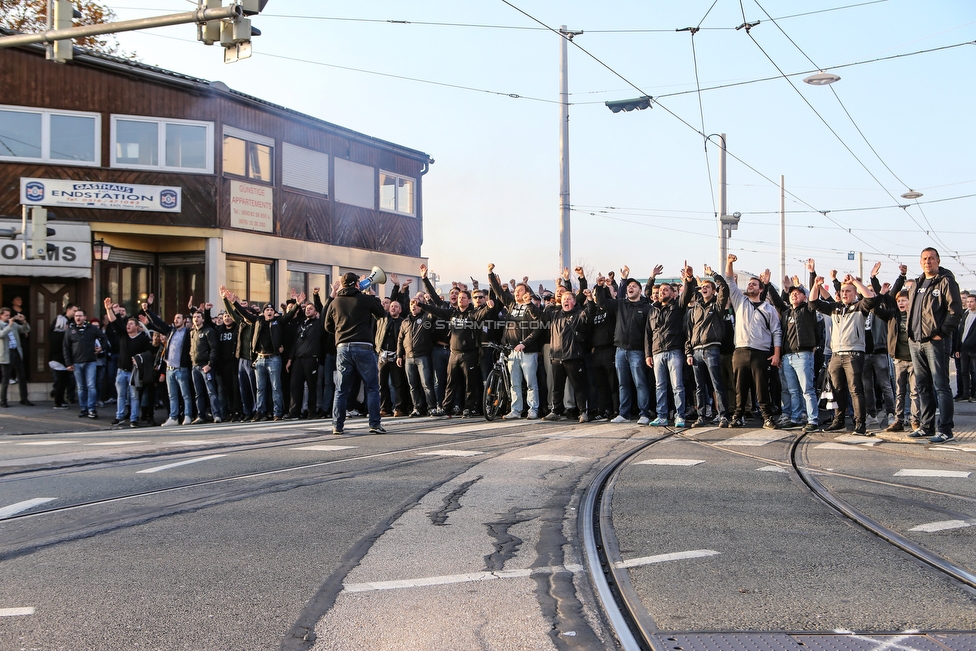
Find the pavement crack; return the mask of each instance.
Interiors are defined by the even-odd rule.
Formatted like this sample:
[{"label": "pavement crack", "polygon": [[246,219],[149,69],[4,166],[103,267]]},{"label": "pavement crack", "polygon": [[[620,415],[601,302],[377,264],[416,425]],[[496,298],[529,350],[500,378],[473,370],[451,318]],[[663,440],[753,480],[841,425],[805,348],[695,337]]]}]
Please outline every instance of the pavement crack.
[{"label": "pavement crack", "polygon": [[492,572],[504,569],[506,562],[515,556],[523,542],[521,538],[511,533],[510,529],[514,526],[533,519],[535,516],[525,515],[523,509],[511,509],[500,521],[485,523],[489,534],[494,540],[494,552],[485,556],[485,564],[488,571]]},{"label": "pavement crack", "polygon": [[463,483],[450,493],[444,497],[442,501],[443,507],[436,511],[429,512],[428,516],[434,526],[446,526],[446,521],[450,513],[461,508],[460,501],[461,497],[476,483],[484,477],[481,475],[469,481]]}]

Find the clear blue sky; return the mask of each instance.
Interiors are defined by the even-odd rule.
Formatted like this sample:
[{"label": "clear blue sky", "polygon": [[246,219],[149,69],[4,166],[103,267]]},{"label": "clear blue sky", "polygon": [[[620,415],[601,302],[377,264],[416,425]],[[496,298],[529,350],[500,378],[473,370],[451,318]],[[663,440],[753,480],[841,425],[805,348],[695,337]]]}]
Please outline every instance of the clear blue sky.
[{"label": "clear blue sky", "polygon": [[[779,177],[786,176],[787,273],[805,275],[800,261],[814,256],[820,270],[858,271],[847,252],[863,251],[866,272],[876,260],[885,262],[881,277],[892,278],[899,260],[917,272],[920,248],[934,245],[965,287],[976,288],[976,174],[973,108],[976,104],[976,4],[970,0],[867,0],[703,0],[699,1],[625,0],[599,3],[579,0],[385,1],[339,3],[305,0],[272,0],[254,22],[261,30],[251,59],[225,66],[220,47],[197,43],[192,24],[119,35],[120,44],[147,63],[208,79],[340,125],[429,153],[436,161],[424,179],[425,254],[443,279],[481,277],[491,261],[503,277],[553,278],[558,273],[559,183],[559,36],[545,28],[584,30],[569,48],[572,260],[593,272],[630,265],[635,276],[646,276],[655,263],[673,276],[686,259],[700,272],[702,263],[718,264],[718,147],[705,145],[701,134],[728,134],[728,204],[743,217],[728,246],[744,270],[779,269]],[[122,20],[193,9],[187,0],[114,0],[108,4]],[[658,99],[653,110],[612,114],[602,102],[646,94]],[[841,75],[841,81],[827,88],[803,84],[802,77],[819,68]],[[925,193],[918,203],[899,197],[910,188]],[[735,27],[759,21],[748,33]],[[701,26],[696,35],[677,29]]]}]

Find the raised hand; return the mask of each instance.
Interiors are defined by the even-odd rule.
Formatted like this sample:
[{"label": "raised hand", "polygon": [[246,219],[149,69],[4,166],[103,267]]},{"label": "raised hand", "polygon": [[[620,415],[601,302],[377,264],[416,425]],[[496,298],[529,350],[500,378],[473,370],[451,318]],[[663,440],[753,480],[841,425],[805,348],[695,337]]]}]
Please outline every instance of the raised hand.
[{"label": "raised hand", "polygon": [[568,281],[570,278],[570,271],[568,267],[564,267],[561,273],[561,278],[564,280]]},{"label": "raised hand", "polygon": [[582,267],[580,266],[576,266],[578,267],[575,267],[574,271],[577,275],[577,276],[581,278],[584,277],[584,271]]},{"label": "raised hand", "polygon": [[420,273],[422,278],[426,278],[427,276],[428,269],[427,265],[422,263],[420,266]]},{"label": "raised hand", "polygon": [[870,276],[873,277],[877,276],[883,264],[879,261],[873,266],[871,271]]},{"label": "raised hand", "polygon": [[760,281],[765,285],[768,284],[771,276],[771,271],[767,267],[759,276]]},{"label": "raised hand", "polygon": [[901,275],[907,275],[908,267],[904,264],[900,264],[899,267],[899,271]]},{"label": "raised hand", "polygon": [[146,303],[151,306],[154,302],[154,294],[150,293],[147,298],[147,299]]},{"label": "raised hand", "polygon": [[812,258],[808,258],[806,262],[806,268],[808,272],[814,273],[816,268],[815,264],[815,260]]},{"label": "raised hand", "polygon": [[630,270],[629,266],[625,265],[622,267],[620,271],[621,273],[621,277],[625,279],[629,277]]},{"label": "raised hand", "polygon": [[714,274],[713,269],[711,268],[709,264],[704,264],[703,271],[704,275],[709,276],[715,275]]},{"label": "raised hand", "polygon": [[495,269],[495,264],[493,263],[489,263],[487,268],[489,274],[493,273],[494,267]]},{"label": "raised hand", "polygon": [[737,256],[731,253],[727,255],[727,262],[735,263],[737,260]]},{"label": "raised hand", "polygon": [[793,275],[791,281],[792,279],[792,284],[794,287],[798,287],[802,285],[801,284],[799,277],[797,275]]},{"label": "raised hand", "polygon": [[653,268],[652,273],[652,277],[657,277],[662,272],[664,268],[663,265],[657,265]]},{"label": "raised hand", "polygon": [[187,305],[187,308],[191,310],[194,308],[193,299],[192,294],[189,298]]}]

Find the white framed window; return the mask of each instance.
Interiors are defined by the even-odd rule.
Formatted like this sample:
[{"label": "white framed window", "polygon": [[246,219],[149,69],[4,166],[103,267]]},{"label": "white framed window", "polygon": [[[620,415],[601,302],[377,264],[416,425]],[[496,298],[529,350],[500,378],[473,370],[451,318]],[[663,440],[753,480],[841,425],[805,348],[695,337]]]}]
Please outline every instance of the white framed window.
[{"label": "white framed window", "polygon": [[380,206],[381,210],[411,215],[415,215],[414,202],[414,189],[415,179],[380,170]]},{"label": "white framed window", "polygon": [[213,173],[214,144],[213,123],[209,122],[120,115],[113,115],[111,119],[111,136],[112,148],[110,166],[120,168],[149,169],[188,173]]},{"label": "white framed window", "polygon": [[52,110],[17,106],[0,105],[0,160],[8,161],[69,164],[75,165],[96,166],[100,165],[100,115],[96,113]]},{"label": "white framed window", "polygon": [[223,161],[222,170],[225,175],[232,175],[269,183],[274,182],[274,139],[226,125],[223,128]]},{"label": "white framed window", "polygon": [[339,158],[334,158],[335,186],[335,201],[375,210],[375,168]]},{"label": "white framed window", "polygon": [[287,186],[325,195],[329,195],[329,155],[324,153],[304,148],[287,142],[282,142],[282,183]]}]

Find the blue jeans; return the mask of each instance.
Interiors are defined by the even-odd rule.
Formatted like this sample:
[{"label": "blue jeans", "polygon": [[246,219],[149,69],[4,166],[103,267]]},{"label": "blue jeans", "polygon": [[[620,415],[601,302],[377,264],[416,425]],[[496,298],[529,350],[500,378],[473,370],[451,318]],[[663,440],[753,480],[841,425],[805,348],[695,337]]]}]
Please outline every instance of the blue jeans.
[{"label": "blue jeans", "polygon": [[97,384],[96,380],[97,376],[97,362],[83,362],[73,364],[75,381],[76,381],[78,402],[80,409],[94,412],[98,398]]},{"label": "blue jeans", "polygon": [[208,373],[204,373],[201,366],[194,366],[192,369],[192,379],[196,396],[197,414],[198,418],[203,418],[207,412],[207,398],[209,398],[210,409],[211,413],[214,418],[222,417],[222,413],[216,387],[215,371],[213,369]]},{"label": "blue jeans", "polygon": [[118,368],[116,375],[116,379],[115,384],[117,396],[117,404],[116,419],[121,421],[124,417],[127,406],[130,412],[129,418],[131,422],[137,422],[141,413],[140,408],[139,391],[137,387],[131,385],[131,371],[126,371]]},{"label": "blue jeans", "polygon": [[251,360],[242,358],[238,360],[238,374],[242,408],[242,412],[245,417],[250,418],[254,416],[255,388],[255,376]]},{"label": "blue jeans", "polygon": [[264,414],[267,403],[267,392],[269,383],[271,387],[273,406],[273,415],[278,418],[282,417],[284,413],[281,377],[281,369],[282,365],[280,356],[274,355],[269,357],[257,357],[253,365],[257,386],[257,400],[255,408],[256,413]]},{"label": "blue jeans", "polygon": [[671,350],[653,355],[653,365],[656,389],[656,400],[657,418],[668,420],[668,391],[669,381],[674,397],[676,418],[683,419],[685,415],[685,392],[683,380],[685,357],[681,350]]},{"label": "blue jeans", "polygon": [[814,351],[800,351],[784,355],[780,370],[784,383],[783,410],[792,422],[800,422],[805,408],[808,424],[819,424],[819,403],[816,392],[814,370]]},{"label": "blue jeans", "polygon": [[319,393],[318,406],[319,411],[330,414],[332,413],[335,393],[335,381],[336,359],[335,354],[327,354],[323,356],[323,363],[319,366],[318,389]]},{"label": "blue jeans", "polygon": [[404,367],[415,411],[423,411],[423,405],[427,404],[428,412],[434,411],[438,405],[434,388],[432,361],[430,356],[404,358]]},{"label": "blue jeans", "polygon": [[342,431],[346,415],[346,406],[349,399],[355,374],[362,378],[369,416],[369,427],[380,426],[380,396],[378,378],[378,358],[371,344],[340,344],[337,348],[336,364],[340,377],[333,410],[334,429]]},{"label": "blue jeans", "polygon": [[537,379],[539,353],[517,352],[513,351],[508,358],[508,365],[511,378],[511,386],[512,412],[519,414],[523,411],[522,381],[524,377],[527,388],[527,399],[528,409],[532,411],[539,411],[538,377]]},{"label": "blue jeans", "polygon": [[[438,405],[443,404],[446,393],[447,383],[447,369],[450,358],[450,353],[449,349],[435,343],[433,347],[431,356],[433,365],[435,392]],[[453,408],[452,404],[449,408]]]},{"label": "blue jeans", "polygon": [[[919,418],[921,429],[928,433],[936,431],[951,434],[954,426],[954,407],[952,391],[949,382],[949,372],[946,340],[940,339],[921,343],[909,341],[919,400]],[[936,428],[936,406],[938,406],[938,422]]]},{"label": "blue jeans", "polygon": [[641,416],[650,418],[650,392],[647,380],[645,359],[643,350],[629,350],[617,348],[615,356],[615,364],[619,381],[620,406],[619,415],[630,418],[632,397],[631,380],[636,387],[638,408]]},{"label": "blue jeans", "polygon": [[705,413],[705,407],[712,402],[706,391],[710,380],[717,402],[715,406],[716,415],[720,417],[729,417],[727,392],[722,375],[722,363],[720,346],[710,346],[702,348],[695,349],[693,355],[694,364],[693,369],[696,382],[696,400],[699,416],[703,417]]},{"label": "blue jeans", "polygon": [[192,419],[193,413],[193,408],[191,400],[190,377],[190,370],[187,368],[167,368],[166,373],[166,380],[167,390],[170,401],[170,407],[169,418],[175,420],[179,418],[179,408],[181,396],[184,404],[184,419]]}]

